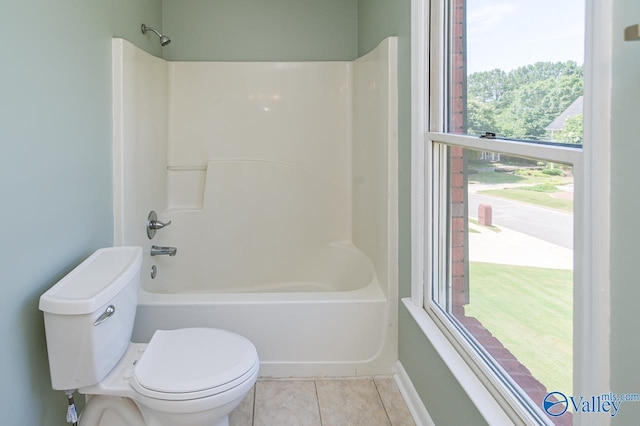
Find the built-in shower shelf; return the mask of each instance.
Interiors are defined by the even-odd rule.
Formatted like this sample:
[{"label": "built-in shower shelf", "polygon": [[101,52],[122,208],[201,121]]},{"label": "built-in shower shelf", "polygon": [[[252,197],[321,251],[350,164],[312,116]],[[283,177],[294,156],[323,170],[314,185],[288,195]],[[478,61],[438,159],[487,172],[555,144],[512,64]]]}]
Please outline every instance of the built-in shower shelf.
[{"label": "built-in shower shelf", "polygon": [[191,166],[167,166],[167,190],[168,210],[201,210],[203,206],[207,169],[207,165],[195,165]]}]

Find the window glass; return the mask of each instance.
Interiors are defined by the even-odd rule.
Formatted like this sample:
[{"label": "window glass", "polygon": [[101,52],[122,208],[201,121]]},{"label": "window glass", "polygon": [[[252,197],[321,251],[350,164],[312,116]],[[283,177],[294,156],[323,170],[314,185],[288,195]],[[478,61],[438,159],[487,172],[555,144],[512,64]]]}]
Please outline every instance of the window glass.
[{"label": "window glass", "polygon": [[517,1],[495,0],[452,0],[449,4],[449,87],[448,129],[449,133],[476,135],[488,132],[496,134],[497,138],[576,144],[582,144],[583,95],[584,20],[585,8],[583,0],[525,0]]},{"label": "window glass", "polygon": [[[572,392],[573,272],[573,169],[567,165],[533,160],[500,154],[435,144],[433,149],[446,154],[446,197],[440,197],[443,222],[438,227],[447,229],[446,289],[434,289],[431,294],[438,306],[459,327],[478,350],[496,366],[505,383],[513,383],[537,405],[552,391]],[[557,424],[570,424],[571,413],[553,420]],[[440,280],[433,280],[433,286],[441,286]]]}]

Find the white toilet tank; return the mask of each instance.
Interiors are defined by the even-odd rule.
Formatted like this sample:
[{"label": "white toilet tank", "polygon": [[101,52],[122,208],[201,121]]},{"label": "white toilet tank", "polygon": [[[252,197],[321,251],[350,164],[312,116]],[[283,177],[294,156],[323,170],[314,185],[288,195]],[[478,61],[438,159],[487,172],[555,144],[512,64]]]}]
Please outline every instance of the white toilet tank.
[{"label": "white toilet tank", "polygon": [[142,247],[112,247],[98,250],[52,287],[40,297],[39,307],[44,313],[44,318],[49,362],[53,390],[71,390],[99,383],[118,362],[129,345],[135,316],[142,258]]}]

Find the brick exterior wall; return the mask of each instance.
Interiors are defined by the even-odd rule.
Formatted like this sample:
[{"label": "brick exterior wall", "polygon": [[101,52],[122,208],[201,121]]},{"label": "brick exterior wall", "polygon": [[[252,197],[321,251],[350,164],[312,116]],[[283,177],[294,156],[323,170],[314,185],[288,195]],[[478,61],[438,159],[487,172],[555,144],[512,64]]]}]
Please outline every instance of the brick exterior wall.
[{"label": "brick exterior wall", "polygon": [[[462,148],[450,147],[449,152],[450,211],[452,216],[450,234],[451,244],[452,300],[453,315],[464,315],[464,305],[469,304],[468,259],[468,230],[467,193],[467,180],[466,167]],[[466,38],[465,34],[466,22],[465,18],[466,0],[454,0],[451,5],[452,25],[450,69],[449,106],[448,129],[450,133],[461,134],[466,132]]]}]

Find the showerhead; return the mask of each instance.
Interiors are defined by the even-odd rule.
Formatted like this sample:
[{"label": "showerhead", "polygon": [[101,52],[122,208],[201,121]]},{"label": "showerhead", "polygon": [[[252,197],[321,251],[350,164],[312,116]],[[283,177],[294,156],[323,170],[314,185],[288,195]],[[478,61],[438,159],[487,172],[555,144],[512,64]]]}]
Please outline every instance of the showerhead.
[{"label": "showerhead", "polygon": [[160,40],[161,46],[165,46],[169,44],[171,42],[170,38],[165,35],[162,34],[155,29],[155,28],[142,24],[141,26],[141,30],[144,35],[148,32],[146,31],[151,31],[155,33],[159,38]]}]

